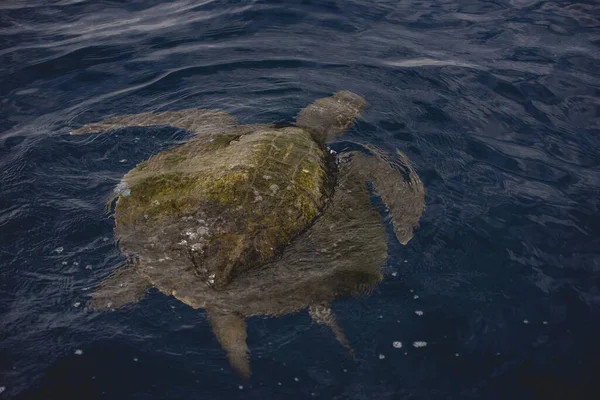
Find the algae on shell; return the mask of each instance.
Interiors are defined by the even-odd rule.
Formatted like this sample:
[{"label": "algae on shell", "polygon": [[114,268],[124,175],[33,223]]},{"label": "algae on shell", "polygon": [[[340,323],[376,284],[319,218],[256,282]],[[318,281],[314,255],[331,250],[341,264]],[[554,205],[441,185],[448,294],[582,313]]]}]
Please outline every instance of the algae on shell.
[{"label": "algae on shell", "polygon": [[[223,288],[237,275],[272,258],[278,249],[287,244],[299,233],[306,228],[322,209],[332,190],[332,181],[328,178],[327,154],[320,149],[307,130],[295,126],[277,129],[262,129],[247,135],[205,140],[198,139],[155,155],[126,174],[123,180],[130,191],[128,196],[119,196],[115,209],[116,232],[123,250],[136,254],[144,264],[158,258],[179,248],[193,265],[199,275],[216,288]],[[156,237],[162,244],[149,249],[146,243],[148,237]]]}]

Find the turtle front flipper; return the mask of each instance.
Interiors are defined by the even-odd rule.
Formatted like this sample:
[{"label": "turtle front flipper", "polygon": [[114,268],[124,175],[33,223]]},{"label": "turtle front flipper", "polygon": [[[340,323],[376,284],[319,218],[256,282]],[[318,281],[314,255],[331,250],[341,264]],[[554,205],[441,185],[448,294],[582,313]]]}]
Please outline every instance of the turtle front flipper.
[{"label": "turtle front flipper", "polygon": [[425,189],[407,156],[397,149],[397,158],[386,157],[374,148],[367,147],[371,154],[370,156],[360,152],[353,152],[351,161],[365,180],[372,183],[376,193],[380,196],[387,207],[394,227],[395,234],[399,242],[405,246],[413,237],[413,230],[417,227],[425,206]]},{"label": "turtle front flipper", "polygon": [[151,286],[149,282],[137,273],[133,266],[128,265],[119,269],[103,280],[95,291],[91,295],[92,299],[89,305],[92,309],[101,310],[113,310],[137,302],[146,295],[147,291]]},{"label": "turtle front flipper", "polygon": [[235,128],[235,118],[224,111],[220,110],[210,110],[194,108],[174,111],[154,112],[147,112],[138,114],[115,116],[99,122],[87,124],[70,132],[71,135],[79,134],[98,133],[126,127],[171,126],[193,132],[198,135],[207,135],[223,133]]},{"label": "turtle front flipper", "polygon": [[354,357],[354,353],[342,329],[337,323],[335,315],[328,304],[314,304],[309,307],[309,314],[315,323],[328,326],[334,334],[339,343],[346,348],[352,357]]},{"label": "turtle front flipper", "polygon": [[238,313],[219,311],[215,310],[211,311],[207,309],[207,316],[213,332],[218,341],[222,347],[227,353],[230,365],[235,369],[242,378],[247,379],[251,376],[251,370],[248,355],[249,351],[246,342],[247,335],[245,318]]}]

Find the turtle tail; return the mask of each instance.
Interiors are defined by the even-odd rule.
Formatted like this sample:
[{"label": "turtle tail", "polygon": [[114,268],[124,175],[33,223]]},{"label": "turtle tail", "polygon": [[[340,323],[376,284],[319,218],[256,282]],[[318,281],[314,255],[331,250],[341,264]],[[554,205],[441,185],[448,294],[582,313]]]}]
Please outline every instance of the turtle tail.
[{"label": "turtle tail", "polygon": [[300,111],[296,118],[296,126],[303,127],[309,129],[312,133],[315,140],[323,145],[334,140],[338,136],[344,133],[355,120],[363,109],[367,106],[366,100],[362,97],[352,92],[344,90],[335,93],[329,97],[318,99],[305,108]]}]

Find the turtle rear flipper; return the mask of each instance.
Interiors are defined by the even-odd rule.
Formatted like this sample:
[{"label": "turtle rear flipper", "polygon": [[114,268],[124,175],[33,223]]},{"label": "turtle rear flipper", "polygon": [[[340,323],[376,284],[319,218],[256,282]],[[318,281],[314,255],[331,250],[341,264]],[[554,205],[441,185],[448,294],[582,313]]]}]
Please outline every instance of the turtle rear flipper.
[{"label": "turtle rear flipper", "polygon": [[344,90],[337,92],[332,96],[318,99],[305,108],[301,110],[296,119],[297,126],[308,128],[313,134],[314,139],[320,144],[324,144],[332,141],[338,136],[344,133],[355,120],[363,109],[367,106],[366,100],[362,97],[349,91]]},{"label": "turtle rear flipper", "polygon": [[91,295],[92,299],[89,305],[92,309],[101,310],[113,310],[137,302],[146,295],[147,291],[151,286],[149,282],[139,275],[132,266],[126,266],[119,269],[102,281],[98,287]]},{"label": "turtle rear flipper", "polygon": [[235,126],[235,118],[226,112],[221,110],[212,110],[194,108],[174,111],[154,112],[147,112],[138,114],[124,115],[112,117],[99,122],[87,124],[77,129],[72,130],[70,134],[74,135],[79,134],[98,133],[127,127],[170,126],[193,132],[198,135],[209,135],[223,133],[233,129]]},{"label": "turtle rear flipper", "polygon": [[352,163],[367,182],[368,180],[373,184],[376,194],[380,195],[383,201],[388,208],[393,225],[395,234],[399,242],[405,246],[413,237],[413,231],[417,226],[425,206],[425,189],[407,156],[397,149],[397,159],[389,159],[373,148],[365,147],[371,152],[370,156],[360,152],[352,153]]},{"label": "turtle rear flipper", "polygon": [[334,334],[339,343],[346,348],[350,355],[354,358],[354,353],[343,331],[337,322],[335,315],[328,304],[314,304],[309,307],[309,314],[315,323],[328,326]]},{"label": "turtle rear flipper", "polygon": [[245,318],[239,314],[231,312],[215,311],[207,310],[207,316],[213,332],[218,341],[222,347],[227,353],[230,365],[235,369],[242,378],[247,379],[251,376],[251,370],[248,355],[249,351],[246,342],[247,335]]}]

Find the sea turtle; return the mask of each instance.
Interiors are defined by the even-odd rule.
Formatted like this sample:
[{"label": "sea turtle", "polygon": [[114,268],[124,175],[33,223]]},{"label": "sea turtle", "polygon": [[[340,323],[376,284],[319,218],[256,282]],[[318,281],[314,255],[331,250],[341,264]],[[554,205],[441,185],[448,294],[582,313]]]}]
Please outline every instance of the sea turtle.
[{"label": "sea turtle", "polygon": [[319,99],[300,111],[293,126],[237,125],[234,118],[223,111],[196,109],[147,113],[114,117],[73,130],[72,135],[113,130],[125,127],[167,125],[186,130],[196,134],[186,143],[156,154],[127,173],[108,203],[114,201],[115,237],[128,262],[104,280],[92,295],[91,308],[114,309],[138,301],[152,286],[196,309],[203,308],[217,339],[226,351],[231,365],[243,378],[250,375],[245,318],[256,315],[283,315],[307,308],[314,322],[330,326],[340,343],[352,351],[329,306],[331,301],[343,295],[359,295],[369,292],[381,279],[387,253],[385,225],[372,199],[380,197],[391,220],[397,240],[404,245],[410,240],[424,208],[424,188],[406,156],[401,153],[386,155],[375,148],[356,144],[336,155],[327,145],[348,128],[366,105],[363,97],[348,91],[340,91],[329,97]]}]

